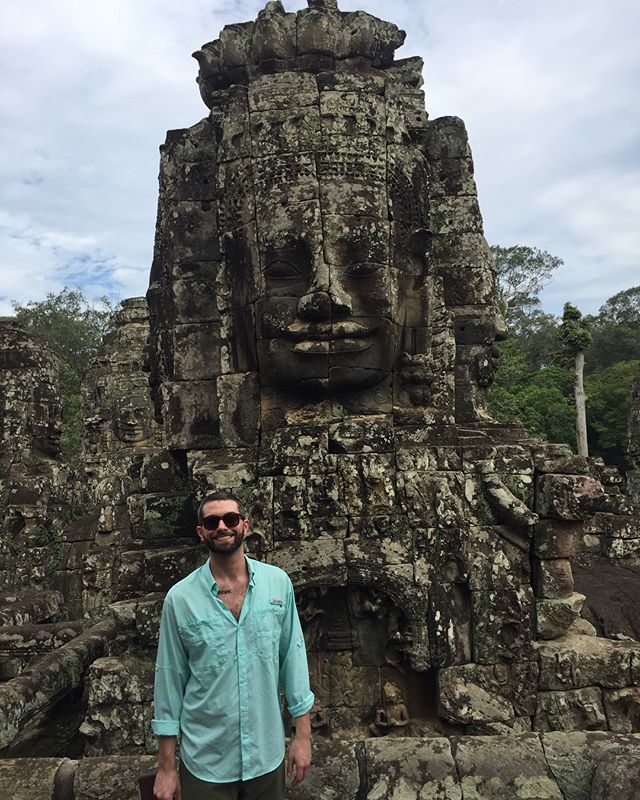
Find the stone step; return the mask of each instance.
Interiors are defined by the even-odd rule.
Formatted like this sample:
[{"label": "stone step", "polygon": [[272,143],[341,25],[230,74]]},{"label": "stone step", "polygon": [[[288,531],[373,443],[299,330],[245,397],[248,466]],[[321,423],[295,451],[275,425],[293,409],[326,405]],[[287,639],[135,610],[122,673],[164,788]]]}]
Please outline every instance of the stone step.
[{"label": "stone step", "polygon": [[57,591],[36,589],[27,587],[3,592],[0,593],[0,627],[59,621],[65,616],[63,595]]},{"label": "stone step", "polygon": [[[504,800],[508,798],[528,798],[534,800],[621,800],[635,798],[640,779],[640,737],[598,732],[578,733],[519,734],[506,740],[504,736],[433,738],[379,739],[354,742],[320,741],[314,744],[314,762],[305,780],[297,786],[286,786],[286,800],[340,800],[431,797],[443,800]],[[104,800],[139,800],[137,782],[139,775],[156,765],[156,756],[95,756],[76,761],[55,758],[7,759],[0,761],[0,796],[21,800],[48,800],[53,796],[62,800],[82,800],[97,796]]]}]

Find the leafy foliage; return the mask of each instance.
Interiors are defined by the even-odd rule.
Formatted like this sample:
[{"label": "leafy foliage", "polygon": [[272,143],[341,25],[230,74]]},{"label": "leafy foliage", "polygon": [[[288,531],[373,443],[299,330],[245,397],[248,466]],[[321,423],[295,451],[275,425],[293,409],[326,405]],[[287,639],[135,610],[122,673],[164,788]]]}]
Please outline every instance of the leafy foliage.
[{"label": "leafy foliage", "polygon": [[82,454],[82,405],[81,396],[82,388],[90,363],[104,336],[111,327],[114,308],[108,298],[102,298],[92,305],[80,290],[73,290],[66,287],[59,293],[48,293],[45,300],[29,302],[25,304],[13,303],[16,318],[24,328],[35,335],[43,337],[61,362],[59,375],[64,425],[61,446],[63,458],[73,464]]},{"label": "leafy foliage", "polygon": [[601,371],[617,361],[640,360],[640,285],[618,293],[607,300],[600,309],[597,315],[585,318],[592,332],[593,339],[585,354],[585,370],[586,374]]},{"label": "leafy foliage", "polygon": [[507,319],[512,308],[528,310],[539,304],[538,293],[552,278],[554,271],[564,263],[561,259],[537,248],[518,245],[506,248],[494,244],[491,249],[494,260],[499,289],[500,301]]},{"label": "leafy foliage", "polygon": [[626,468],[627,422],[632,380],[640,371],[640,286],[617,292],[602,305],[597,315],[583,316],[575,306],[566,304],[562,320],[541,310],[538,293],[562,262],[547,253],[526,247],[505,248],[492,247],[503,306],[509,323],[510,338],[500,344],[501,361],[489,399],[489,412],[497,419],[505,421],[519,419],[530,433],[575,447],[574,359],[577,351],[584,350],[589,451],[622,468]]},{"label": "leafy foliage", "polygon": [[560,338],[566,350],[569,354],[574,355],[578,352],[585,350],[592,340],[591,333],[584,323],[581,311],[570,303],[565,303],[563,313],[562,322],[560,328]]},{"label": "leafy foliage", "polygon": [[625,468],[628,427],[628,419],[632,385],[635,379],[640,373],[640,360],[617,362],[598,373],[586,377],[585,386],[588,398],[588,423],[589,435],[593,453],[602,457],[608,462]]},{"label": "leafy foliage", "polygon": [[573,446],[575,442],[574,411],[572,395],[573,380],[570,371],[555,366],[533,371],[527,362],[520,340],[514,338],[503,343],[501,350],[501,359],[495,382],[489,397],[488,411],[495,419],[506,421],[519,419],[529,433],[552,441],[566,443]]}]

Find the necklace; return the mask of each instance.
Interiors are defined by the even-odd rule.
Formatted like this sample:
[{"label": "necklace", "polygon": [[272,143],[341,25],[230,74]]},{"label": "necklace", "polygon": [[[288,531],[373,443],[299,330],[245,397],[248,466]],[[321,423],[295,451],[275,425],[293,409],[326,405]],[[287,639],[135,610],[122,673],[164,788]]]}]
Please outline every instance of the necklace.
[{"label": "necklace", "polygon": [[232,593],[232,589],[219,589],[218,591],[218,595],[224,595]]}]

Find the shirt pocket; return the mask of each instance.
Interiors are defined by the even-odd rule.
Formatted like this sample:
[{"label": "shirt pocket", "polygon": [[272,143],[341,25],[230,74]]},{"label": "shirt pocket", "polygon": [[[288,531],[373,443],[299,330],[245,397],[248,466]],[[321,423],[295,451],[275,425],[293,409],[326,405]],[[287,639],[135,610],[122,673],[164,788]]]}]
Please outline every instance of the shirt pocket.
[{"label": "shirt pocket", "polygon": [[277,658],[279,650],[279,644],[284,614],[284,608],[276,605],[256,610],[255,624],[254,628],[256,637],[256,650],[260,658],[269,661],[273,661]]},{"label": "shirt pocket", "polygon": [[198,674],[206,672],[219,673],[224,667],[230,656],[230,649],[225,636],[219,623],[214,620],[201,620],[186,625],[181,631],[183,640],[189,656],[189,665],[192,672]]}]

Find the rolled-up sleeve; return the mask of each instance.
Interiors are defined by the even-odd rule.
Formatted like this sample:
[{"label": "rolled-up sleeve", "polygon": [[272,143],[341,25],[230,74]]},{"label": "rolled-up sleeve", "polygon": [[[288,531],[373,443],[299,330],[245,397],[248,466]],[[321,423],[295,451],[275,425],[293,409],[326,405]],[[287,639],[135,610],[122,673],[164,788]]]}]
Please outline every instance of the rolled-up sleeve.
[{"label": "rolled-up sleeve", "polygon": [[163,606],[160,627],[159,641],[155,672],[154,695],[154,718],[152,722],[152,729],[157,736],[178,736],[180,732],[180,721],[182,710],[184,691],[189,675],[188,659],[180,637],[171,596],[167,595]]},{"label": "rolled-up sleeve", "polygon": [[289,580],[286,605],[280,640],[280,682],[286,698],[288,710],[292,717],[299,717],[310,711],[314,702],[314,696],[310,689],[308,667],[304,638],[296,607],[293,587]]}]

